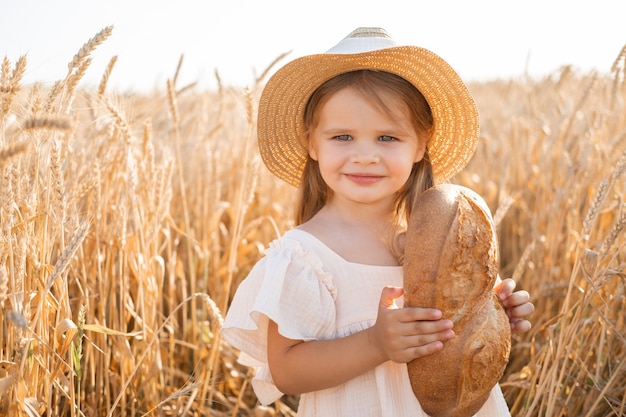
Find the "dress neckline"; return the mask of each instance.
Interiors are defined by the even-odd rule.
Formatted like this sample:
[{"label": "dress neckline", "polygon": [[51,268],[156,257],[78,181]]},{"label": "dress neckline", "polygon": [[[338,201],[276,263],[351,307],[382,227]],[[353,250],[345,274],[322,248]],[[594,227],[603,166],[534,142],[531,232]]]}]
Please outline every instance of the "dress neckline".
[{"label": "dress neckline", "polygon": [[322,247],[326,252],[330,254],[334,257],[339,261],[346,264],[359,267],[379,268],[384,269],[390,270],[397,269],[403,269],[402,265],[384,265],[368,264],[350,261],[346,259],[327,245],[321,240],[317,237],[311,233],[305,230],[297,228],[293,228],[288,231],[284,234],[285,236],[289,234],[298,233],[306,236],[304,237],[308,239],[314,241],[317,245]]}]

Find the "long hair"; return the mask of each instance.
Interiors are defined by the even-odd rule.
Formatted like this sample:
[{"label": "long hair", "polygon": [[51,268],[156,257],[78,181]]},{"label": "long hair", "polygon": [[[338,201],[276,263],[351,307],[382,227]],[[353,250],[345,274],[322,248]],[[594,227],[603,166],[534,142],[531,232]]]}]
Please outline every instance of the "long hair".
[{"label": "long hair", "polygon": [[[334,93],[347,87],[354,88],[374,103],[389,117],[393,119],[395,109],[387,105],[383,97],[385,93],[392,94],[400,99],[408,108],[411,120],[420,140],[427,144],[431,136],[433,121],[431,110],[423,95],[411,83],[396,75],[382,71],[360,70],[341,74],[327,81],[315,90],[306,105],[303,121],[307,137],[318,121],[318,111]],[[304,169],[299,192],[299,197],[295,215],[296,224],[301,224],[312,218],[332,197],[332,191],[323,180],[317,162],[308,156]],[[434,185],[434,178],[427,151],[423,159],[414,164],[408,180],[398,192],[394,202],[393,222],[398,226],[398,231],[403,231],[408,223],[413,202],[418,194]]]}]

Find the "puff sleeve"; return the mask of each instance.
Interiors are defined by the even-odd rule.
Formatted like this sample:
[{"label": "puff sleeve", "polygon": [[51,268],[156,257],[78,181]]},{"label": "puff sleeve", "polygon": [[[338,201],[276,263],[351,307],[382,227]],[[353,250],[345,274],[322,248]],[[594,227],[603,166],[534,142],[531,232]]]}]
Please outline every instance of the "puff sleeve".
[{"label": "puff sleeve", "polygon": [[335,303],[336,291],[331,276],[323,270],[320,259],[313,251],[304,251],[298,241],[284,237],[271,243],[263,258],[258,262],[238,288],[225,318],[222,333],[225,340],[240,351],[239,363],[255,368],[255,376],[252,381],[252,385],[259,400],[265,405],[272,403],[283,395],[273,383],[267,361],[267,326],[270,319],[276,323],[280,334],[290,339],[307,341],[332,338],[336,336],[335,313]]}]

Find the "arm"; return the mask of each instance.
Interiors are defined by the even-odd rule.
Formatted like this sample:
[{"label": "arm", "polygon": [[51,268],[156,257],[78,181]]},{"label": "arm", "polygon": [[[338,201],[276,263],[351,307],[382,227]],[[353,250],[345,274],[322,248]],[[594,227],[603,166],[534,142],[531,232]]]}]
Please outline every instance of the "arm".
[{"label": "arm", "polygon": [[518,291],[514,291],[516,284],[514,280],[510,278],[503,280],[499,279],[494,288],[503,304],[509,318],[512,332],[517,333],[521,333],[530,330],[532,324],[526,319],[534,310],[534,306],[530,301],[530,296],[528,292],[523,290]]},{"label": "arm", "polygon": [[304,341],[288,339],[279,333],[277,324],[270,320],[268,328],[268,361],[273,380],[280,391],[286,394],[297,394],[319,390],[339,385],[348,381],[388,360],[399,362],[407,362],[417,357],[423,356],[441,349],[444,341],[454,337],[451,320],[440,320],[441,314],[440,310],[420,308],[397,308],[393,301],[402,295],[402,288],[387,287],[382,291],[376,323],[370,328],[342,338],[327,340]]}]

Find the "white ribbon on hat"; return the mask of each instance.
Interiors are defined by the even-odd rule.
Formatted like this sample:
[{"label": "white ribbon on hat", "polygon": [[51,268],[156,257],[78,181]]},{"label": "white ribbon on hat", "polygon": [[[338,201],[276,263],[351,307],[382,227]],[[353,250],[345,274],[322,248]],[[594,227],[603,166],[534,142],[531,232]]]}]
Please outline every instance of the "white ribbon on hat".
[{"label": "white ribbon on hat", "polygon": [[346,37],[333,47],[326,52],[328,54],[352,54],[394,47],[399,45],[383,30],[381,29],[371,31],[371,28],[359,28]]}]

